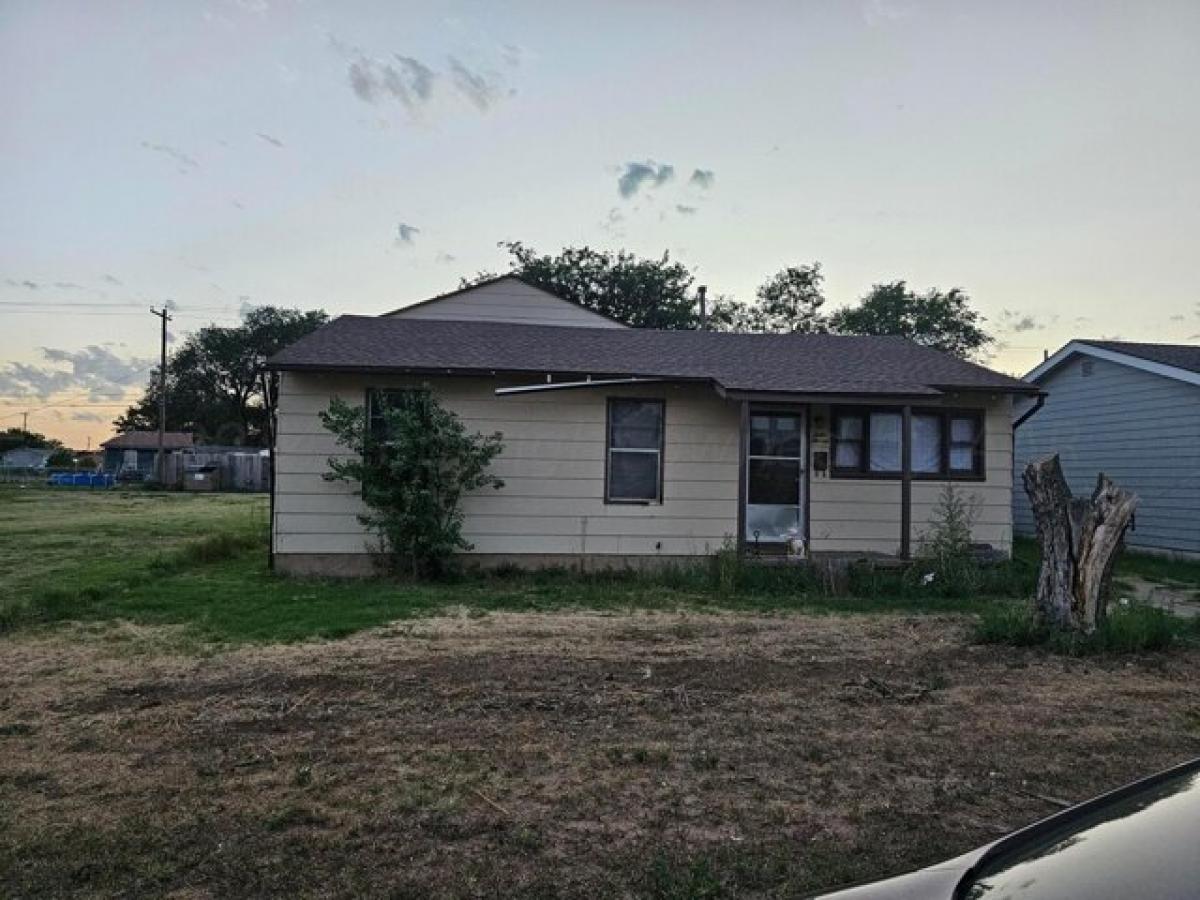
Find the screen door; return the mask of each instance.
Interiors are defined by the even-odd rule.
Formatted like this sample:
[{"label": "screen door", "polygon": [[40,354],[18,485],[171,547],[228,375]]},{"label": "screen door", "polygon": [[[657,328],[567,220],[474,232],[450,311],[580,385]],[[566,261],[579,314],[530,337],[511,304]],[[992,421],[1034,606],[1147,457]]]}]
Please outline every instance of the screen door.
[{"label": "screen door", "polygon": [[802,412],[752,412],[750,416],[746,473],[746,489],[745,540],[750,543],[776,543],[803,536],[803,503],[804,417]]}]

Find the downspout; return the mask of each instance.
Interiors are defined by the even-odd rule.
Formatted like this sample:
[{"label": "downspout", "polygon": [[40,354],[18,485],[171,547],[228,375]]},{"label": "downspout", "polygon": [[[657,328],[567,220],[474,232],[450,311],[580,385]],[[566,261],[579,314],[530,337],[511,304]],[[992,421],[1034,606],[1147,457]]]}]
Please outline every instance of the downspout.
[{"label": "downspout", "polygon": [[1037,395],[1035,403],[1019,417],[1013,422],[1013,431],[1015,432],[1023,423],[1034,415],[1044,406],[1046,395],[1044,392]]},{"label": "downspout", "polygon": [[901,558],[907,560],[911,558],[911,520],[912,498],[911,433],[912,407],[906,404],[902,409],[901,472],[901,535],[900,552]]}]

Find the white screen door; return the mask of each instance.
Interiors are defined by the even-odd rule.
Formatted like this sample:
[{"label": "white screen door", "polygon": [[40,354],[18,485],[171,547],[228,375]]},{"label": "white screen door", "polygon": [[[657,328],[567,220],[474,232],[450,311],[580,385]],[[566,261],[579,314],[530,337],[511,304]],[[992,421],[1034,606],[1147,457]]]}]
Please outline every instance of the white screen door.
[{"label": "white screen door", "polygon": [[804,416],[802,412],[751,412],[749,424],[746,484],[745,540],[750,543],[776,543],[803,536],[803,467],[805,451],[804,430]]}]

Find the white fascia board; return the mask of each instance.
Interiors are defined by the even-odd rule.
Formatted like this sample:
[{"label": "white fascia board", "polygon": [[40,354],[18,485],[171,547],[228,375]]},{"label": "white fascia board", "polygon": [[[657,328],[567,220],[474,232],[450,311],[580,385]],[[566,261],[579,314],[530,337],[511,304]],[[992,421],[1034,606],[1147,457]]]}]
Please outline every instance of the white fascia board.
[{"label": "white fascia board", "polygon": [[1132,355],[1098,347],[1079,341],[1072,341],[1024,376],[1024,380],[1037,382],[1041,378],[1075,355],[1080,354],[1117,363],[1132,368],[1196,385],[1200,385],[1200,373],[1156,362]]}]

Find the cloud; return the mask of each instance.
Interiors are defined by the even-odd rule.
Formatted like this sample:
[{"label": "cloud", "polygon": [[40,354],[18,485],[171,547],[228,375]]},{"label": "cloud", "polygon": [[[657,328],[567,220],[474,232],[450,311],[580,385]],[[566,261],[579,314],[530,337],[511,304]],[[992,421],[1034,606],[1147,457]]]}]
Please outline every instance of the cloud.
[{"label": "cloud", "polygon": [[72,421],[81,422],[103,423],[107,421],[106,417],[91,412],[77,411],[71,415]]},{"label": "cloud", "polygon": [[180,173],[186,174],[188,170],[198,168],[199,164],[195,159],[178,149],[168,145],[151,143],[143,140],[141,146],[146,149],[164,156],[172,160],[178,165]]},{"label": "cloud", "polygon": [[412,91],[421,101],[428,102],[432,97],[436,73],[430,68],[414,58],[396,54],[396,59],[400,62]]},{"label": "cloud", "polygon": [[645,185],[652,187],[659,187],[674,178],[674,166],[667,164],[658,164],[651,160],[643,162],[628,162],[624,164],[624,170],[619,177],[617,186],[619,195],[626,199],[633,197]]},{"label": "cloud", "polygon": [[256,136],[262,140],[276,147],[281,148],[285,147],[285,144],[277,138],[271,135],[257,131]]},{"label": "cloud", "polygon": [[449,59],[451,75],[455,88],[480,111],[485,112],[492,107],[502,94],[500,85],[483,74],[470,70],[452,55]]},{"label": "cloud", "polygon": [[1037,320],[1033,315],[1022,313],[1015,310],[1005,309],[1001,311],[1000,320],[1001,327],[1005,330],[1014,333],[1022,333],[1044,329],[1045,325]]},{"label": "cloud", "polygon": [[414,241],[414,236],[420,233],[420,229],[404,222],[400,222],[397,227],[397,244],[411,245]]},{"label": "cloud", "polygon": [[27,289],[36,291],[42,286],[38,283],[30,280],[18,280],[9,278],[5,280],[8,285],[15,287],[22,287]]},{"label": "cloud", "polygon": [[1177,314],[1170,316],[1170,322],[1184,322],[1187,318],[1181,314]]},{"label": "cloud", "polygon": [[456,262],[457,258],[453,255],[443,251],[439,251],[435,257],[435,262],[442,264],[448,264]]},{"label": "cloud", "polygon": [[0,394],[29,396],[43,398],[62,391],[73,390],[86,392],[90,400],[96,401],[122,397],[131,388],[142,382],[154,364],[152,358],[120,357],[104,346],[91,345],[81,350],[73,351],[42,347],[41,352],[49,366],[40,366],[21,363],[9,363],[0,370]]},{"label": "cloud", "polygon": [[82,286],[76,283],[67,281],[57,281],[52,284],[56,289],[65,290],[79,290],[83,289]]},{"label": "cloud", "polygon": [[352,90],[363,101],[373,103],[389,98],[397,100],[410,112],[432,100],[437,73],[417,59],[395,54],[399,67],[360,55],[349,64],[348,73]]},{"label": "cloud", "polygon": [[505,63],[514,68],[520,67],[524,56],[524,51],[520,46],[512,44],[504,44],[501,48],[501,55]]},{"label": "cloud", "polygon": [[715,174],[712,170],[708,170],[696,168],[690,177],[688,183],[704,190],[710,189],[713,185],[715,181]]},{"label": "cloud", "polygon": [[862,16],[867,25],[872,28],[890,25],[910,17],[914,14],[914,8],[912,4],[901,0],[866,0],[862,4]]},{"label": "cloud", "polygon": [[687,216],[694,215],[697,211],[697,207],[680,204],[676,204],[676,210],[679,214]]},{"label": "cloud", "polygon": [[114,276],[110,274],[106,274],[102,277],[106,282],[112,285],[119,286],[123,286],[123,282]]}]

